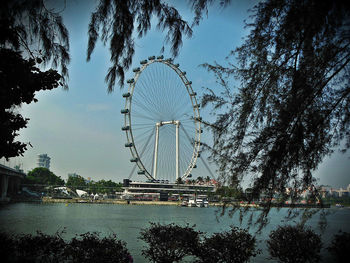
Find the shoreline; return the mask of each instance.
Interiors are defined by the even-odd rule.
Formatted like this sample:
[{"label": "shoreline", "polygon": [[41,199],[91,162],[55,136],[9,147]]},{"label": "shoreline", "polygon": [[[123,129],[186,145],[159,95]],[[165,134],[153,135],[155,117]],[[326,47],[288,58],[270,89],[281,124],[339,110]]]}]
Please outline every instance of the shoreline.
[{"label": "shoreline", "polygon": [[[165,206],[181,206],[182,201],[152,201],[130,200],[110,199],[98,200],[94,200],[78,198],[59,198],[43,197],[39,199],[16,198],[12,199],[9,203],[27,202],[30,203],[50,203],[81,204],[100,204],[123,205],[142,205]],[[211,207],[243,207],[260,208],[264,208],[264,205],[255,204],[237,203],[212,202],[208,205]],[[272,204],[271,207],[278,208],[330,208],[336,206],[326,204],[322,207],[318,205],[310,204]],[[345,209],[349,206],[344,206]]]}]

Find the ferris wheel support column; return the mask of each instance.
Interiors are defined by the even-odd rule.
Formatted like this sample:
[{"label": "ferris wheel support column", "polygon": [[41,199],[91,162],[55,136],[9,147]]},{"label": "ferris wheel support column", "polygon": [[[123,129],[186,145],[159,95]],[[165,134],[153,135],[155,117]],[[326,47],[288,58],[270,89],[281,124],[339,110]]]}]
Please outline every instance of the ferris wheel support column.
[{"label": "ferris wheel support column", "polygon": [[158,152],[159,136],[159,128],[161,125],[161,123],[156,123],[156,129],[155,142],[154,159],[154,163],[153,178],[156,179],[157,179],[157,170],[158,156]]},{"label": "ferris wheel support column", "polygon": [[175,121],[176,129],[176,180],[178,180],[179,176],[180,169],[179,168],[179,131],[180,121]]}]

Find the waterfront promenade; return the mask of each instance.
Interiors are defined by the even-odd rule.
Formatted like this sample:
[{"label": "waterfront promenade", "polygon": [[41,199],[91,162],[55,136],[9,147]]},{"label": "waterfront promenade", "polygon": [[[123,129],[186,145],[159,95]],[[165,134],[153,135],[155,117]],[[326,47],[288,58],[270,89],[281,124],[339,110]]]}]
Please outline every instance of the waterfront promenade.
[{"label": "waterfront promenade", "polygon": [[[63,199],[65,198],[60,198],[42,197],[44,198],[33,200],[17,200],[20,201],[29,201],[48,203],[64,203],[68,204],[71,203],[86,204],[84,203],[93,204],[105,204],[126,205],[142,205],[165,206],[181,206],[182,201],[147,201],[133,200],[111,199],[103,199],[97,200],[77,198]],[[222,203],[224,202],[212,202],[208,205],[215,207],[221,207],[225,206],[234,207],[232,206],[239,207],[252,207],[257,208],[265,206],[263,204],[238,202]],[[322,206],[313,204],[272,204],[271,207],[285,207],[290,208],[288,207],[303,208],[330,208],[330,205],[326,204]]]}]

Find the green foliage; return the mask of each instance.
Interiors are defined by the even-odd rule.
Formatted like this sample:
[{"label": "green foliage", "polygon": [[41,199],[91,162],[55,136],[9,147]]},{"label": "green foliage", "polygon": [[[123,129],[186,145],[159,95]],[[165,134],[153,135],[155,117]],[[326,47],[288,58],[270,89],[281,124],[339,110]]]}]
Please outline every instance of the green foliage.
[{"label": "green foliage", "polygon": [[85,180],[82,176],[78,175],[76,176],[69,176],[66,183],[66,186],[68,186],[74,189],[85,189],[87,185],[86,181]]},{"label": "green foliage", "polygon": [[140,236],[139,238],[147,243],[148,247],[142,250],[142,254],[148,259],[154,262],[161,263],[166,263],[177,262],[187,255],[193,255],[199,243],[199,237],[200,233],[196,231],[191,227],[187,226],[183,227],[174,224],[162,225],[158,223],[150,223],[150,227],[146,229],[141,230]]},{"label": "green foliage", "polygon": [[3,262],[11,262],[12,259],[13,261],[15,250],[14,252],[15,242],[8,234],[1,232],[0,233],[0,256]]},{"label": "green foliage", "polygon": [[20,106],[23,103],[27,103],[36,102],[35,92],[42,90],[49,90],[58,87],[61,76],[55,70],[42,71],[37,68],[34,59],[27,60],[22,58],[20,52],[14,51],[6,48],[2,48],[0,42],[0,120],[1,118],[0,127],[1,132],[0,141],[0,158],[4,157],[8,159],[8,158],[22,155],[27,148],[28,143],[23,143],[15,140],[19,130],[26,127],[29,119],[25,118],[20,114],[16,112],[16,108]]},{"label": "green foliage", "polygon": [[216,189],[216,195],[220,195],[222,197],[231,197],[235,199],[239,199],[240,200],[244,198],[244,194],[242,189],[239,187],[236,188],[227,186],[222,186]]},{"label": "green foliage", "polygon": [[65,257],[64,249],[66,244],[62,238],[57,232],[56,235],[48,235],[38,232],[37,235],[31,235],[29,234],[16,237],[14,241],[15,246],[13,248],[12,255],[14,255],[10,262],[52,262],[57,263],[61,262]]},{"label": "green foliage", "polygon": [[256,241],[254,237],[245,229],[240,229],[236,227],[231,227],[231,230],[226,232],[220,233],[216,233],[209,237],[205,237],[203,242],[201,243],[200,248],[195,255],[200,259],[196,262],[209,263],[213,262],[222,263],[231,263],[239,263],[248,262],[251,257],[255,257],[257,253],[256,246],[255,248]]},{"label": "green foliage", "polygon": [[338,203],[343,205],[346,206],[350,206],[350,196],[344,196],[340,197],[330,197],[322,198],[323,203],[325,203],[329,204],[334,205]]},{"label": "green foliage", "polygon": [[64,180],[59,176],[57,176],[52,172],[48,169],[43,167],[38,167],[27,173],[29,174],[25,177],[23,184],[36,184],[47,185],[60,186],[64,185]]},{"label": "green foliage", "polygon": [[[15,111],[22,103],[29,103],[37,101],[34,96],[35,92],[42,90],[50,90],[61,85],[67,87],[66,80],[68,76],[67,65],[69,61],[69,53],[68,32],[62,22],[61,16],[52,10],[45,7],[44,1],[40,0],[2,0],[0,4],[0,108],[0,117],[1,121],[0,126],[1,133],[0,140],[0,158],[4,157],[7,158],[23,155],[29,143],[23,143],[15,140],[19,130],[26,127],[29,119],[25,118],[20,114]],[[56,71],[52,69],[45,71],[41,71],[35,64],[42,64],[44,68],[50,63],[55,69],[59,64],[61,67],[60,72],[62,76]]]},{"label": "green foliage", "polygon": [[69,243],[63,240],[59,233],[52,235],[48,235],[38,232],[37,235],[29,235],[10,236],[4,233],[0,233],[0,240],[1,244],[0,251],[1,259],[5,262],[51,262],[49,263],[70,262],[74,263],[83,262],[106,262],[129,263],[131,258],[125,243],[117,239],[115,235],[112,235],[108,237],[100,238],[97,233],[87,233],[72,239]]},{"label": "green foliage", "polygon": [[350,233],[340,231],[340,233],[335,235],[330,246],[327,248],[330,253],[336,258],[336,262],[341,263],[349,262],[348,261],[349,259],[348,254],[349,250],[350,252]]},{"label": "green foliage", "polygon": [[91,181],[93,182],[88,183],[87,188],[87,190],[91,193],[109,193],[122,192],[122,184],[114,182],[110,180],[106,181],[104,180],[100,180],[96,182]]},{"label": "green foliage", "polygon": [[[300,191],[313,186],[314,182],[312,173],[327,155],[331,154],[334,146],[340,147],[340,142],[344,140],[346,149],[350,147],[350,41],[349,34],[350,13],[349,6],[342,1],[327,0],[323,1],[311,0],[302,1],[296,0],[270,0],[259,2],[253,10],[252,22],[247,25],[251,30],[243,45],[233,51],[228,66],[204,64],[205,67],[216,75],[218,83],[222,86],[222,92],[210,90],[203,96],[202,106],[210,105],[216,114],[216,121],[207,124],[212,128],[214,139],[211,160],[219,164],[219,171],[224,178],[230,177],[240,182],[244,175],[254,175],[252,183],[253,196],[265,193],[270,200],[276,190],[284,194],[286,187],[292,186]],[[234,77],[239,81],[237,89],[231,82]]]},{"label": "green foliage", "polygon": [[322,244],[320,236],[315,233],[310,229],[306,228],[300,224],[296,226],[280,226],[275,230],[271,231],[269,238],[267,242],[269,252],[272,257],[277,258],[279,262],[292,263],[319,262],[320,258],[320,251]]},{"label": "green foliage", "polygon": [[[116,0],[100,0],[98,6],[91,16],[89,27],[89,38],[87,54],[87,60],[89,61],[99,37],[105,45],[109,41],[109,48],[111,53],[110,58],[112,65],[109,69],[105,79],[108,85],[108,91],[112,92],[117,77],[122,88],[124,82],[125,72],[130,67],[134,53],[135,42],[134,37],[135,33],[140,38],[146,35],[151,28],[151,19],[154,18],[158,19],[156,28],[162,31],[166,31],[164,42],[171,45],[172,56],[176,57],[182,44],[183,35],[190,38],[192,35],[192,30],[190,25],[183,19],[178,10],[165,1],[157,0],[126,0],[122,1]],[[202,17],[203,10],[207,12],[207,8],[214,0],[191,0],[191,7],[195,14],[194,25],[198,25]],[[230,0],[221,1],[222,5],[226,5]],[[164,45],[160,52],[163,53]]]},{"label": "green foliage", "polygon": [[[0,47],[10,49],[13,51],[24,51],[24,57],[29,57],[46,66],[49,64],[54,68],[60,67],[62,85],[67,88],[68,71],[67,66],[70,60],[69,55],[69,48],[68,31],[64,25],[61,15],[52,8],[45,6],[46,1],[38,0],[2,0],[0,3]],[[21,73],[17,72],[17,77],[21,78]],[[6,60],[7,64],[10,61]]]},{"label": "green foliage", "polygon": [[74,238],[73,238],[67,247],[65,253],[72,258],[71,262],[88,262],[86,263],[104,262],[129,263],[131,257],[126,247],[126,243],[122,241],[118,240],[115,234],[101,239],[97,233],[86,233]]},{"label": "green foliage", "polygon": [[184,183],[181,177],[180,177],[176,179],[176,184],[184,184]]}]

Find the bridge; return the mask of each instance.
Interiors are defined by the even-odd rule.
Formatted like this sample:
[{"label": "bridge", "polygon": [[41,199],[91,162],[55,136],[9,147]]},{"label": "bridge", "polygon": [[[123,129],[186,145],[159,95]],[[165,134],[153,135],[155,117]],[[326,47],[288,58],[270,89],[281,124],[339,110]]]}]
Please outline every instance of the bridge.
[{"label": "bridge", "polygon": [[26,175],[24,172],[8,167],[4,165],[0,164],[0,202],[7,201],[9,201],[9,195],[16,194],[20,189],[21,182],[24,178]]}]

